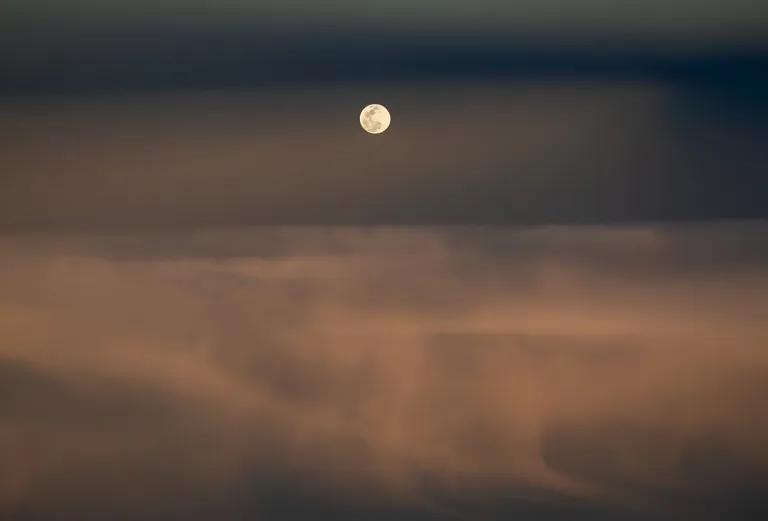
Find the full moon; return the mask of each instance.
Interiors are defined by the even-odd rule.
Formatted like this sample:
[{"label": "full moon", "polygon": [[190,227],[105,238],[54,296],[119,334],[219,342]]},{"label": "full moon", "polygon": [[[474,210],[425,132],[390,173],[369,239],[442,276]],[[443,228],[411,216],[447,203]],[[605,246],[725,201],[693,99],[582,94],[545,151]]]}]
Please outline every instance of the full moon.
[{"label": "full moon", "polygon": [[363,109],[360,115],[360,124],[365,131],[372,134],[379,134],[384,132],[389,127],[391,120],[390,114],[385,106],[378,104],[370,104]]}]

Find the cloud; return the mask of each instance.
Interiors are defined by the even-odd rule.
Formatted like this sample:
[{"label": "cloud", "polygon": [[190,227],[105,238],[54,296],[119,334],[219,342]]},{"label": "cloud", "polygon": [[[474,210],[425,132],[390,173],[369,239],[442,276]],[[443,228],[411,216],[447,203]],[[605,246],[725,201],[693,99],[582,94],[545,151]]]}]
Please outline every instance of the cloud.
[{"label": "cloud", "polygon": [[[663,84],[571,83],[545,85],[540,83],[486,85],[402,84],[364,89],[346,87],[243,94],[221,93],[119,97],[87,101],[29,101],[10,106],[0,145],[4,166],[0,196],[0,230],[13,231],[75,231],[108,232],[215,226],[282,225],[594,223],[766,217],[764,198],[768,191],[762,152],[767,135],[764,124],[740,119],[723,121],[717,114],[717,103],[685,109],[689,96]],[[393,129],[375,138],[364,134],[357,123],[358,110],[373,98],[387,104],[393,112]]]},{"label": "cloud", "polygon": [[[514,514],[556,519],[580,514],[589,519],[685,513],[705,518],[728,511],[757,514],[768,465],[763,442],[768,428],[761,415],[768,360],[762,350],[765,340],[766,277],[762,222],[688,227],[413,228],[409,229],[264,228],[168,234],[23,236],[3,237],[0,250],[6,267],[0,276],[0,458],[6,463],[0,481],[0,505],[10,516],[122,516],[127,519],[259,516],[270,519],[308,519],[305,508],[339,519],[396,515],[405,519],[500,518]],[[701,248],[714,253],[715,260],[700,265]]]}]

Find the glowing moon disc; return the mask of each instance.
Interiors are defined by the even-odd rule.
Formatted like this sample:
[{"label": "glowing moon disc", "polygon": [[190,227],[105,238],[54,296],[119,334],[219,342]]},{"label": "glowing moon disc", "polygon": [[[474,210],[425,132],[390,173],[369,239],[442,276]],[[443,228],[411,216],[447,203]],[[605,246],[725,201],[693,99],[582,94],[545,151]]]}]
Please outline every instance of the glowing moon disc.
[{"label": "glowing moon disc", "polygon": [[379,134],[385,131],[390,126],[391,119],[390,113],[385,106],[378,104],[370,104],[363,109],[360,115],[360,124],[365,131],[372,134]]}]

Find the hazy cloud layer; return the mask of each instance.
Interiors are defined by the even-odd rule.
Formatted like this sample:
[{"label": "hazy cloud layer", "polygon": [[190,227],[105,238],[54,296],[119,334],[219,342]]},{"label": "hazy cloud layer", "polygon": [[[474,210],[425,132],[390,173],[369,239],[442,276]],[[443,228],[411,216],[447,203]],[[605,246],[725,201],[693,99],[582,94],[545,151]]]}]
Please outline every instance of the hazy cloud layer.
[{"label": "hazy cloud layer", "polygon": [[0,94],[39,92],[48,93],[166,88],[187,89],[289,83],[307,86],[316,82],[401,81],[439,77],[492,79],[501,76],[614,76],[684,78],[706,83],[719,82],[753,83],[760,76],[765,84],[768,12],[762,0],[615,0],[479,1],[393,0],[388,2],[339,0],[320,4],[306,0],[259,1],[225,0],[214,2],[91,0],[53,3],[37,0],[7,0],[0,24]]},{"label": "hazy cloud layer", "polygon": [[762,519],[768,464],[766,415],[768,274],[764,222],[689,226],[405,229],[269,228],[146,234],[4,236],[0,247],[0,431],[0,511],[19,518],[94,519],[216,518],[297,519],[493,519],[519,515],[548,519],[631,519],[683,514],[688,518]]},{"label": "hazy cloud layer", "polygon": [[[765,201],[768,197],[768,121],[744,93],[714,90],[693,91],[656,83],[573,83],[509,83],[485,85],[433,83],[305,89],[243,93],[223,92],[112,97],[84,100],[30,100],[2,105],[5,123],[0,133],[0,187],[0,229],[7,231],[93,230],[104,231],[265,224],[354,224],[601,223],[605,222],[768,217]],[[358,126],[358,110],[373,100],[388,105],[394,117],[391,129],[379,136],[366,135]]]}]

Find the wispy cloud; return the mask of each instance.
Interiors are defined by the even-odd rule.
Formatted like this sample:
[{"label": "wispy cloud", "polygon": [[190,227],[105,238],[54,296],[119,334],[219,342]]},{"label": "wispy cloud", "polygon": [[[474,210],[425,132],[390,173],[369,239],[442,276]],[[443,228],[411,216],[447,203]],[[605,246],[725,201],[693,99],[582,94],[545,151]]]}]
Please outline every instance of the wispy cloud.
[{"label": "wispy cloud", "polygon": [[[768,472],[762,401],[768,364],[764,319],[768,289],[762,223],[690,227],[490,229],[247,229],[177,235],[5,237],[1,249],[5,267],[0,278],[1,457],[4,462],[0,491],[3,508],[14,514],[123,512],[132,518],[161,513],[194,517],[192,510],[239,508],[265,515],[278,499],[309,494],[324,504],[387,505],[412,512],[466,514],[513,499],[563,506],[575,501],[597,508],[628,508],[657,513],[682,508],[709,516],[732,496],[743,509]],[[717,255],[709,262],[700,262],[700,245]],[[273,513],[270,518],[303,519],[299,513]]]}]

